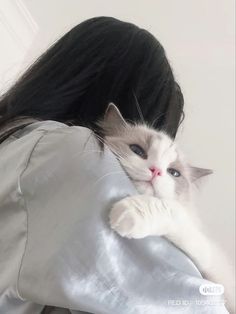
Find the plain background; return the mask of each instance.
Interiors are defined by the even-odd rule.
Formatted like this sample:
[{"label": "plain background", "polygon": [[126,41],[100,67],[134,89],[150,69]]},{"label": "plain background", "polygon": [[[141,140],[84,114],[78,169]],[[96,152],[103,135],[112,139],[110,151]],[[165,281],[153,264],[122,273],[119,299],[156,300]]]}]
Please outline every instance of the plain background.
[{"label": "plain background", "polygon": [[234,0],[199,0],[195,1],[183,0],[128,0],[49,0],[0,0],[0,35],[1,39],[0,60],[0,87],[3,92],[17,75],[37,56],[71,27],[84,20],[96,16],[112,16],[123,20],[132,22],[148,30],[158,38],[165,48],[176,77],[180,84],[185,96],[185,109],[186,117],[183,125],[178,135],[182,147],[189,159],[196,165],[213,169],[215,174],[204,183],[198,197],[198,208],[206,232],[222,246],[233,261],[235,254],[235,159],[235,127],[234,123],[235,115],[235,9]]}]

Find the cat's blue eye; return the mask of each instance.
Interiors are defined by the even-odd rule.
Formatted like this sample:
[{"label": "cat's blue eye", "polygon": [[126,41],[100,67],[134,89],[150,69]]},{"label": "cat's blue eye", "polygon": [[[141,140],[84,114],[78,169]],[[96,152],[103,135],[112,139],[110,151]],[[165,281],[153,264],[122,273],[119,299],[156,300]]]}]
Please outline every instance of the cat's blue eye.
[{"label": "cat's blue eye", "polygon": [[144,159],[147,159],[147,155],[143,148],[136,144],[133,144],[129,145],[130,148],[133,152],[139,156]]},{"label": "cat's blue eye", "polygon": [[176,177],[180,177],[181,175],[181,173],[177,170],[173,168],[168,168],[167,171],[169,173],[173,176]]}]

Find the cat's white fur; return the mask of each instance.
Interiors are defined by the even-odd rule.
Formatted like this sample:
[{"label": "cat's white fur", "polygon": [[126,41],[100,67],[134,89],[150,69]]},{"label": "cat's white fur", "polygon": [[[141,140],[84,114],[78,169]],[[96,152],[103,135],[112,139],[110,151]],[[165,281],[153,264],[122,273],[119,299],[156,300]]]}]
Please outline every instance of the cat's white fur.
[{"label": "cat's white fur", "polygon": [[[235,308],[234,293],[234,280],[233,271],[227,259],[220,249],[206,237],[201,230],[201,226],[191,203],[191,192],[194,184],[200,177],[212,173],[204,169],[192,167],[188,164],[174,142],[165,133],[154,130],[145,125],[130,125],[124,120],[119,111],[114,105],[110,105],[104,119],[100,124],[104,132],[104,138],[106,143],[115,154],[140,194],[128,197],[114,204],[110,214],[110,225],[120,236],[131,238],[141,238],[152,235],[164,236],[189,255],[196,264],[206,279],[222,284],[225,288],[225,294],[230,307],[233,314]],[[128,145],[137,144],[142,146],[147,153],[147,158],[143,159],[132,151]],[[155,178],[151,181],[152,175],[150,169],[153,165],[161,169],[162,175]],[[173,177],[167,172],[168,166],[181,171],[181,177]]]}]

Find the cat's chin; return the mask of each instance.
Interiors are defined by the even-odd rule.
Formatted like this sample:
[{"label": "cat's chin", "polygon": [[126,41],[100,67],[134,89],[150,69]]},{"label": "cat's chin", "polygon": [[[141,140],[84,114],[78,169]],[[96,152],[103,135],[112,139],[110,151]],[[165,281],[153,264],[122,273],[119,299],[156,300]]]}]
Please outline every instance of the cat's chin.
[{"label": "cat's chin", "polygon": [[134,184],[137,190],[140,194],[143,194],[153,196],[155,195],[155,192],[153,186],[150,182],[144,181],[133,181]]}]

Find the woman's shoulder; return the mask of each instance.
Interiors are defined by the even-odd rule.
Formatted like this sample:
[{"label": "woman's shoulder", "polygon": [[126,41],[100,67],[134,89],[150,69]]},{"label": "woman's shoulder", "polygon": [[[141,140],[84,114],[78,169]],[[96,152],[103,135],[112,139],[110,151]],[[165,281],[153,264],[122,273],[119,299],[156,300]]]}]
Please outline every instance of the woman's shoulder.
[{"label": "woman's shoulder", "polygon": [[32,150],[31,157],[36,154],[53,155],[55,156],[64,155],[68,157],[64,160],[70,160],[71,154],[90,149],[100,149],[98,142],[93,132],[89,128],[78,126],[69,126],[59,122],[53,121],[45,121],[41,122],[36,122],[26,127],[26,128],[14,136],[22,140],[25,138],[33,139],[34,145]]},{"label": "woman's shoulder", "polygon": [[23,173],[31,172],[36,173],[39,168],[44,169],[44,171],[50,171],[50,168],[57,167],[57,172],[63,168],[67,168],[72,165],[76,166],[78,159],[77,157],[81,154],[85,156],[90,151],[95,152],[91,156],[91,160],[97,160],[99,153],[101,150],[93,133],[90,129],[76,126],[68,126],[62,123],[51,121],[42,121],[33,123],[14,133],[0,145],[0,177],[4,180],[9,180],[9,178],[16,182],[22,177]]},{"label": "woman's shoulder", "polygon": [[91,135],[94,133],[89,129],[84,127],[78,126],[69,126],[63,123],[55,121],[49,120],[45,120],[47,121],[39,121],[32,123],[21,130],[20,130],[13,135],[13,137],[17,138],[21,138],[25,136],[29,137],[33,137],[35,134],[40,135],[43,137],[46,136],[55,134],[58,137],[65,137],[63,136],[74,134],[75,136],[82,135]]},{"label": "woman's shoulder", "polygon": [[[70,144],[73,146],[73,143],[77,145],[83,145],[88,138],[95,139],[93,132],[89,129],[84,127],[76,126],[69,126],[63,123],[55,121],[48,120],[46,121],[40,121],[34,122],[20,129],[9,136],[0,146],[1,155],[9,155],[20,154],[21,156],[25,154],[31,154],[40,144],[51,141],[51,146],[46,148],[49,149],[50,147],[55,149],[57,143],[60,142],[60,146],[57,148],[61,148]],[[92,145],[96,145],[95,141]]]},{"label": "woman's shoulder", "polygon": [[76,126],[68,126],[62,123],[53,121],[43,121],[34,123],[26,127],[22,132],[15,135],[19,139],[23,140],[25,136],[25,138],[32,138],[34,143],[31,154],[30,158],[42,156],[42,155],[50,159],[53,156],[58,159],[63,159],[63,163],[71,161],[73,155],[83,151],[92,150],[101,150],[97,140],[93,132],[89,129],[84,127]]}]

